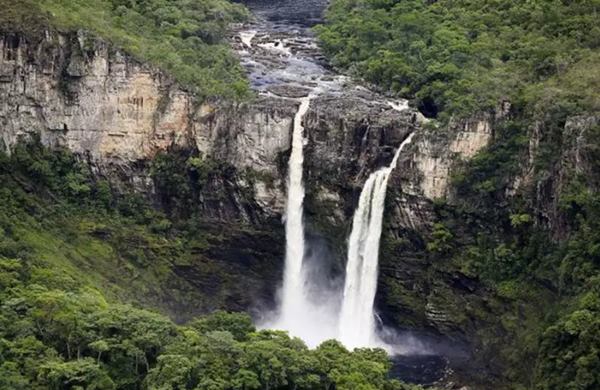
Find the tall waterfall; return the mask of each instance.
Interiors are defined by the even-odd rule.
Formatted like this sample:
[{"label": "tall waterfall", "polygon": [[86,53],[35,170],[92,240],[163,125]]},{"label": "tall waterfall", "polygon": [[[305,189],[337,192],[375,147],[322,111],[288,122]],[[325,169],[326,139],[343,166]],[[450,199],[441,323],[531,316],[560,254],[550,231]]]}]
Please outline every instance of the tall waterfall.
[{"label": "tall waterfall", "polygon": [[349,239],[346,272],[346,278],[339,324],[339,340],[348,348],[372,346],[377,344],[373,307],[377,286],[379,245],[382,228],[383,215],[388,181],[391,173],[395,167],[400,154],[405,146],[412,140],[412,133],[402,143],[396,152],[392,161],[388,167],[381,168],[369,176],[361,193],[358,206],[353,218],[352,230]]},{"label": "tall waterfall", "polygon": [[303,202],[305,193],[303,182],[303,159],[304,129],[302,125],[302,120],[310,105],[310,96],[302,99],[294,120],[292,139],[292,149],[288,165],[287,201],[285,225],[286,235],[286,248],[284,277],[281,298],[280,316],[277,322],[278,326],[296,335],[302,331],[303,318],[307,303],[304,286],[305,281],[302,269],[305,247],[305,243],[303,219]]}]

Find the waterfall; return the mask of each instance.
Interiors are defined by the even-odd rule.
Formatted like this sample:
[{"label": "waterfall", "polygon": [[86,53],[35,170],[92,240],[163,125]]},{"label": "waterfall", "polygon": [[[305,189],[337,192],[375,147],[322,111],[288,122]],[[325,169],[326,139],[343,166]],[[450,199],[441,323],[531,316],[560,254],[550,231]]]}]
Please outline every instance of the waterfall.
[{"label": "waterfall", "polygon": [[345,285],[339,323],[339,340],[348,348],[375,346],[378,342],[375,332],[374,309],[374,300],[377,288],[379,245],[382,228],[383,215],[388,181],[391,173],[395,167],[400,154],[405,146],[412,140],[412,133],[402,142],[389,166],[380,169],[369,176],[360,195],[358,207],[354,214],[351,234],[349,238]]},{"label": "waterfall", "polygon": [[303,159],[304,129],[302,125],[302,120],[310,105],[310,97],[303,98],[294,119],[292,139],[292,149],[288,165],[287,201],[285,222],[286,240],[286,247],[284,277],[281,298],[280,316],[277,322],[279,327],[289,331],[294,335],[302,332],[303,317],[307,306],[307,299],[304,286],[305,282],[302,269],[305,249],[305,243],[303,219],[303,202],[305,193],[303,182]]}]

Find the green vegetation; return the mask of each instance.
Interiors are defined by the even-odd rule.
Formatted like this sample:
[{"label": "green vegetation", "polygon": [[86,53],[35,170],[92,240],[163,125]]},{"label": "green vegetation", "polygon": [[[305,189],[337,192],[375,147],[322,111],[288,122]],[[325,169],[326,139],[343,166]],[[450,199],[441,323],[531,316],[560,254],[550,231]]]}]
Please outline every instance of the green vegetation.
[{"label": "green vegetation", "polygon": [[[53,285],[77,288],[87,285],[102,291],[107,299],[136,303],[145,307],[157,308],[179,320],[218,307],[243,308],[278,276],[279,251],[277,231],[258,231],[247,226],[207,221],[198,216],[198,202],[192,207],[193,199],[198,199],[202,183],[208,182],[209,178],[197,175],[198,165],[186,169],[186,161],[195,159],[194,154],[174,153],[171,157],[162,154],[151,169],[162,206],[156,209],[141,195],[121,190],[123,183],[92,174],[88,165],[80,163],[72,154],[62,150],[50,152],[36,142],[16,145],[10,157],[0,153],[0,254],[10,258],[26,258],[40,268],[38,277]],[[183,164],[168,183],[159,171],[166,165],[175,165],[178,161]],[[220,166],[203,170],[209,175],[224,175]],[[175,191],[171,186],[173,180],[178,180],[181,191]],[[231,249],[225,252],[214,250],[224,245]],[[180,208],[186,208],[185,218],[179,218],[183,213]],[[181,201],[182,194],[188,197],[188,202]],[[190,301],[195,302],[193,307],[187,306]]]},{"label": "green vegetation", "polygon": [[546,126],[552,139],[541,143],[534,169],[528,172],[533,181],[512,194],[506,195],[526,156],[520,154],[527,150],[524,135],[515,121],[507,121],[500,129],[498,136],[491,146],[454,171],[452,199],[446,202],[439,200],[434,204],[435,222],[427,235],[397,239],[384,231],[381,252],[383,275],[380,288],[387,311],[400,324],[417,327],[430,323],[423,318],[423,309],[431,303],[449,319],[435,326],[450,334],[460,329],[482,344],[474,359],[499,368],[500,378],[481,373],[489,388],[508,389],[597,389],[600,384],[597,352],[600,348],[599,302],[600,298],[600,197],[598,193],[598,144],[599,125],[588,128],[577,138],[577,170],[564,158],[573,152],[567,144],[574,140],[569,132],[558,134],[561,125]]},{"label": "green vegetation", "polygon": [[201,98],[220,97],[234,99],[243,99],[250,96],[248,84],[241,67],[227,44],[223,42],[229,24],[246,20],[248,14],[243,6],[223,0],[174,0],[131,1],[123,0],[28,0],[22,1],[0,0],[3,11],[0,21],[1,30],[32,31],[48,24],[56,28],[69,31],[84,29],[108,41],[139,59],[153,64],[173,75],[182,86],[191,90]]},{"label": "green vegetation", "polygon": [[600,4],[597,0],[564,1],[560,0],[508,1],[488,0],[484,1],[454,0],[425,1],[420,0],[334,0],[327,11],[327,25],[319,27],[318,32],[325,51],[331,56],[334,65],[350,69],[354,73],[370,82],[409,98],[415,98],[424,113],[434,116],[441,112],[446,119],[449,115],[469,115],[477,111],[494,109],[503,100],[528,103],[542,107],[559,99],[570,105],[585,109],[600,109],[597,91],[600,81],[600,57],[598,51],[600,44],[600,28],[597,23]]},{"label": "green vegetation", "polygon": [[[451,244],[444,253],[432,252],[433,259],[472,278],[477,279],[494,290],[497,298],[504,302],[498,309],[499,323],[494,324],[485,312],[473,314],[483,321],[488,321],[512,336],[513,343],[500,342],[497,346],[507,366],[505,374],[512,383],[523,383],[529,388],[548,389],[594,389],[600,386],[596,351],[600,348],[600,330],[597,320],[598,313],[600,266],[600,197],[597,190],[599,169],[597,157],[599,126],[578,128],[582,133],[577,139],[582,146],[577,149],[578,162],[568,162],[565,157],[575,152],[569,148],[575,141],[565,129],[566,112],[554,113],[550,110],[545,121],[539,122],[544,129],[545,136],[540,143],[530,175],[534,183],[507,197],[507,191],[520,169],[519,162],[526,158],[527,144],[522,125],[516,119],[507,121],[499,129],[498,137],[490,147],[462,166],[452,180],[456,191],[454,205],[437,204],[437,217],[441,222],[435,225],[428,248],[439,248],[441,239],[452,237]],[[536,372],[520,366],[523,360],[536,361]],[[481,336],[489,343],[493,343],[495,331],[488,331]],[[545,196],[556,193],[556,203]],[[540,209],[555,213],[550,216],[541,213]],[[547,226],[549,217],[556,226]]]},{"label": "green vegetation", "polygon": [[[426,277],[433,280],[401,284],[389,277],[383,282],[389,305],[397,311],[417,313],[424,300],[410,297],[422,291],[431,291],[427,300],[443,308],[460,328],[469,330],[475,320],[477,333],[490,356],[481,357],[486,361],[501,364],[506,381],[513,387],[548,389],[594,389],[600,386],[597,352],[600,348],[598,313],[600,266],[600,199],[599,195],[600,127],[580,124],[600,111],[600,28],[598,24],[600,0],[469,1],[465,0],[334,0],[327,11],[327,24],[317,28],[320,39],[333,64],[384,89],[414,100],[424,113],[445,124],[452,118],[472,117],[482,112],[494,114],[502,102],[511,102],[509,115],[494,123],[494,142],[470,161],[454,168],[452,201],[435,203],[436,220],[425,242],[404,242],[385,236],[382,251],[396,260],[401,252],[429,263]],[[458,274],[467,282],[458,293],[436,279]],[[479,282],[492,292],[468,296]],[[580,117],[578,128],[569,130],[566,125]],[[531,157],[533,163],[524,179],[524,167]],[[523,366],[523,361],[535,362],[535,370]],[[383,268],[394,264],[383,255]],[[515,178],[521,179],[521,186],[515,190]],[[485,302],[477,302],[485,294]]]},{"label": "green vegetation", "polygon": [[559,388],[572,389],[594,389],[600,387],[600,360],[598,356],[598,349],[600,345],[600,279],[596,277],[590,280],[590,292],[582,296],[577,302],[573,311],[563,317],[545,331],[542,338],[540,349],[541,358],[538,364],[536,375],[538,388],[546,390]]},{"label": "green vegetation", "polygon": [[20,260],[0,257],[1,305],[0,313],[0,387],[4,389],[94,389],[99,390],[122,389],[314,389],[319,388],[408,390],[417,388],[386,379],[389,362],[385,351],[363,349],[350,353],[337,342],[327,342],[311,351],[298,339],[292,339],[282,332],[255,330],[248,316],[219,312],[191,323],[187,326],[177,326],[161,315],[124,305],[107,303],[98,291],[84,288],[71,291],[48,287],[32,280],[33,274],[28,264]]},{"label": "green vegetation", "polygon": [[[171,209],[168,214],[152,209],[142,197],[113,191],[109,182],[91,174],[88,167],[65,150],[50,151],[34,141],[15,146],[10,156],[0,154],[0,354],[0,389],[162,389],[241,389],[364,389],[416,390],[421,387],[406,385],[386,377],[391,363],[383,350],[360,349],[350,352],[333,340],[311,351],[300,341],[281,332],[257,331],[246,314],[218,312],[188,321],[185,326],[175,324],[164,315],[138,308],[123,302],[166,308],[158,303],[163,300],[179,300],[199,306],[211,296],[201,291],[193,291],[173,275],[173,266],[196,262],[192,254],[210,246],[210,232],[191,222],[173,218],[179,208],[191,207],[182,199],[189,198],[214,174],[223,175],[218,165],[181,152],[159,156],[150,168],[158,189],[175,185],[184,191],[167,193],[160,199]],[[226,264],[228,272],[238,272],[237,287],[226,281],[223,288],[230,299],[239,288],[247,295],[249,290],[242,278],[251,279],[247,272],[230,270],[235,264]],[[213,279],[223,272],[218,260],[204,260]],[[171,289],[177,290],[183,297],[164,295]]]},{"label": "green vegetation", "polygon": [[[580,128],[577,168],[564,158],[574,151],[569,148],[575,141],[565,129],[566,115],[565,111],[553,112],[551,107],[544,121],[538,123],[544,128],[545,136],[539,144],[530,176],[534,182],[508,197],[506,190],[520,171],[519,161],[526,159],[527,144],[522,124],[516,119],[507,121],[499,128],[498,137],[491,146],[463,165],[453,179],[455,193],[453,205],[441,203],[435,206],[439,223],[435,225],[428,247],[438,249],[445,238],[453,237],[445,252],[434,251],[431,255],[440,268],[455,269],[493,289],[500,304],[496,310],[499,321],[493,322],[488,312],[471,313],[480,320],[491,324],[487,332],[480,326],[481,336],[488,345],[494,345],[497,332],[510,334],[511,343],[499,340],[496,346],[507,368],[504,373],[512,384],[521,383],[527,388],[548,389],[596,389],[599,385],[597,352],[600,348],[600,328],[597,320],[598,314],[600,266],[600,197],[597,190],[599,168],[597,159],[599,126]],[[536,362],[535,372],[520,365],[527,360]],[[558,198],[556,203],[544,197],[554,193]],[[551,210],[554,214],[548,217],[539,210]],[[548,226],[546,217],[551,219],[556,226]]]},{"label": "green vegetation", "polygon": [[[600,125],[591,126],[581,133],[570,133],[564,126],[577,115],[590,116],[600,112],[600,29],[597,24],[600,0],[469,1],[465,0],[332,0],[326,25],[318,28],[319,36],[333,63],[387,90],[415,100],[423,112],[442,121],[495,110],[503,100],[511,103],[510,115],[494,124],[494,140],[488,148],[454,170],[452,202],[435,202],[435,222],[426,238],[413,231],[400,239],[384,233],[382,248],[383,291],[389,317],[410,327],[430,324],[427,311],[442,312],[439,330],[477,336],[481,353],[475,357],[501,375],[494,388],[594,390],[600,386]],[[196,314],[217,308],[242,308],[279,278],[279,233],[236,224],[225,226],[198,216],[210,214],[212,205],[226,205],[231,192],[240,195],[235,207],[252,210],[252,181],[260,175],[201,157],[195,151],[175,150],[159,154],[146,168],[156,187],[157,209],[140,195],[116,190],[120,185],[94,174],[71,154],[61,150],[50,152],[35,142],[17,145],[10,156],[0,153],[0,389],[411,389],[385,377],[390,364],[382,350],[348,351],[333,341],[310,351],[300,341],[278,332],[256,331],[247,315],[221,312],[195,319]],[[2,29],[37,36],[46,25],[63,30],[86,29],[132,54],[165,70],[201,98],[245,98],[250,93],[240,67],[222,40],[228,25],[248,17],[244,8],[221,0],[0,0]],[[341,240],[344,232],[325,223],[327,205],[307,193],[306,206],[315,228]],[[514,183],[532,157],[525,184],[515,190]],[[577,142],[576,157],[567,155],[573,142]],[[538,139],[530,144],[533,128]],[[231,179],[243,174],[246,180]]]}]

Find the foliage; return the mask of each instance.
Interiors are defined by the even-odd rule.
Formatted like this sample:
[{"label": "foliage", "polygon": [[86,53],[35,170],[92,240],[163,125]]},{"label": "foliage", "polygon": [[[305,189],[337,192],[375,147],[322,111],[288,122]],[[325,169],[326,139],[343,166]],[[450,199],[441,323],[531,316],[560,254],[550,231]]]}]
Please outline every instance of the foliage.
[{"label": "foliage", "polygon": [[3,11],[0,14],[0,32],[17,32],[29,35],[36,35],[42,33],[49,21],[47,15],[40,12],[32,12],[32,10],[38,10],[38,0],[21,0],[17,2],[8,0],[0,0],[0,5]]},{"label": "foliage", "polygon": [[567,1],[475,1],[369,0],[334,0],[327,11],[327,24],[318,28],[319,36],[325,50],[332,58],[334,65],[346,68],[370,82],[410,98],[415,98],[423,112],[431,116],[452,114],[467,115],[477,111],[494,109],[503,99],[514,101],[525,99],[532,103],[554,100],[574,101],[587,107],[599,107],[595,91],[599,81],[597,49],[600,45],[600,29],[597,25],[597,14],[600,4],[597,0]]},{"label": "foliage", "polygon": [[226,169],[224,165],[207,158],[204,159],[194,153],[184,150],[174,150],[169,152],[161,152],[152,160],[150,168],[150,176],[153,178],[155,186],[160,189],[162,205],[169,214],[180,210],[186,213],[193,209],[203,185],[213,177],[219,173],[223,173]]},{"label": "foliage", "polygon": [[[496,138],[492,144],[458,169],[453,178],[453,204],[435,204],[437,217],[428,247],[434,258],[442,239],[452,233],[451,244],[444,253],[445,264],[438,267],[460,272],[494,290],[494,298],[501,302],[492,314],[483,311],[473,314],[490,323],[488,331],[480,328],[485,342],[492,345],[499,332],[504,332],[512,342],[500,342],[494,347],[506,368],[503,372],[511,383],[520,383],[532,388],[597,388],[596,368],[593,358],[598,333],[597,324],[591,320],[597,314],[580,308],[579,302],[592,300],[600,272],[600,224],[600,198],[598,194],[598,126],[588,126],[576,117],[569,119],[570,107],[549,106],[536,123],[541,135],[533,150],[526,147],[524,130],[528,125],[527,119],[510,119],[497,128]],[[519,189],[515,189],[515,177],[523,173],[522,161],[533,157],[531,167]],[[537,374],[519,365],[524,360],[537,360],[538,370]],[[581,334],[568,335],[572,323],[581,325]],[[568,119],[580,124],[566,126]]]},{"label": "foliage", "polygon": [[[107,303],[99,292],[84,287],[69,291],[34,284],[28,262],[1,257],[0,262],[0,279],[5,283],[0,292],[3,304],[0,308],[0,380],[1,388],[66,389],[83,388],[101,390],[147,388],[146,389],[309,389],[319,388],[360,389],[401,389],[403,385],[386,379],[390,363],[384,351],[362,349],[350,352],[336,342],[326,342],[314,350],[309,350],[302,341],[279,331],[255,331],[248,315],[220,312],[198,319],[188,327],[177,326],[164,316],[125,305]],[[405,386],[406,390],[416,387]]]},{"label": "foliage", "polygon": [[222,311],[216,311],[210,316],[192,322],[190,326],[203,333],[213,330],[218,331],[228,331],[237,341],[244,341],[248,334],[255,332],[255,328],[250,317],[242,313],[233,314]]},{"label": "foliage", "polygon": [[[255,229],[242,225],[211,221],[198,217],[199,193],[193,193],[198,197],[169,203],[195,206],[180,209],[173,216],[144,196],[126,189],[128,185],[109,172],[93,173],[89,166],[65,150],[50,151],[35,141],[16,145],[9,156],[0,152],[0,253],[9,258],[19,258],[32,262],[34,281],[60,288],[77,288],[88,285],[100,290],[111,300],[130,302],[162,311],[181,321],[210,309],[246,307],[253,295],[270,283],[270,276],[278,274],[279,252],[277,232]],[[191,180],[193,169],[188,172],[183,158],[183,176],[190,180],[180,187],[164,188],[157,184],[156,196],[159,200],[167,193],[175,194],[189,188],[203,189],[206,179]],[[181,154],[175,154],[162,160],[177,160]],[[217,249],[224,245],[232,249],[226,253]]]},{"label": "foliage", "polygon": [[449,229],[441,223],[436,223],[433,227],[432,235],[432,239],[427,245],[427,250],[431,252],[444,253],[451,249],[451,244],[453,236]]},{"label": "foliage", "polygon": [[228,46],[223,40],[231,23],[244,21],[249,15],[243,6],[223,0],[173,0],[128,1],[122,0],[30,0],[22,1],[0,0],[0,7],[9,10],[9,17],[0,19],[2,29],[30,32],[48,24],[42,22],[48,19],[50,25],[66,30],[85,29],[107,40],[139,59],[154,64],[174,76],[177,81],[197,94],[200,98],[219,97],[238,99],[248,98],[250,92],[242,68]]},{"label": "foliage", "polygon": [[[184,326],[177,325],[164,315],[135,307],[121,301],[141,301],[140,297],[159,295],[159,288],[180,288],[170,276],[172,261],[185,262],[187,237],[175,231],[185,226],[150,208],[143,198],[113,193],[108,182],[91,174],[88,166],[65,150],[50,151],[35,141],[15,145],[10,156],[0,153],[0,361],[0,388],[15,389],[241,389],[314,389],[318,388],[411,390],[419,389],[387,378],[390,363],[383,349],[348,351],[337,342],[328,342],[311,351],[301,341],[278,331],[257,331],[248,314],[219,311],[190,321]],[[154,170],[157,176],[174,172],[172,163],[182,164],[192,171],[205,169],[207,163],[182,153],[157,159]],[[188,233],[195,236],[193,250],[200,250],[203,231],[198,229]],[[207,298],[200,293],[188,299],[198,305]],[[218,277],[219,267],[213,263],[211,277]],[[156,230],[165,221],[173,224]],[[236,287],[226,287],[230,296]]]},{"label": "foliage", "polygon": [[541,343],[541,358],[538,363],[536,372],[538,389],[597,389],[600,385],[600,360],[598,353],[600,346],[600,279],[596,277],[590,281],[590,291],[581,297],[578,301],[575,310],[567,314],[544,332]]}]

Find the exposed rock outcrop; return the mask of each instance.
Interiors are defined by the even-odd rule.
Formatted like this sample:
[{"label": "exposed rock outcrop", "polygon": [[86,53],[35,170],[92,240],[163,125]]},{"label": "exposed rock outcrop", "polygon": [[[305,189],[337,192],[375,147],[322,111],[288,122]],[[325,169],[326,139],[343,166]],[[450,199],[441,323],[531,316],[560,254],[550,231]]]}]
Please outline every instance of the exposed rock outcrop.
[{"label": "exposed rock outcrop", "polygon": [[[560,240],[565,238],[569,230],[565,216],[560,204],[560,195],[568,192],[567,185],[577,178],[585,177],[590,190],[597,191],[600,184],[593,179],[597,176],[597,157],[593,148],[594,141],[590,138],[595,136],[593,129],[600,125],[600,117],[586,115],[567,118],[565,122],[554,129],[548,129],[542,121],[538,121],[529,129],[527,154],[522,159],[520,174],[516,176],[505,192],[510,197],[520,193],[529,194],[531,205],[535,212],[535,222],[552,232],[555,239]],[[547,152],[549,143],[560,147],[554,147],[553,164],[548,168],[541,170],[536,165],[540,159],[549,159],[542,154]]]},{"label": "exposed rock outcrop", "polygon": [[170,78],[153,68],[135,61],[104,42],[83,34],[61,34],[48,32],[39,42],[30,42],[22,36],[3,35],[0,45],[0,72],[3,76],[0,86],[0,124],[2,128],[2,139],[5,147],[10,147],[20,138],[28,134],[37,133],[44,144],[65,146],[77,153],[88,154],[95,160],[125,163],[149,157],[157,150],[171,145],[185,142],[185,135],[191,124],[192,100],[190,96],[175,86]]},{"label": "exposed rock outcrop", "polygon": [[[253,184],[257,202],[271,216],[281,214],[285,177],[285,157],[290,145],[290,133],[297,104],[292,98],[261,97],[248,104],[238,105],[221,102],[197,102],[193,96],[174,83],[168,75],[149,65],[140,63],[104,42],[81,32],[68,34],[48,32],[35,43],[20,35],[5,34],[0,41],[0,135],[4,148],[8,149],[23,137],[37,133],[44,144],[66,147],[78,154],[85,155],[98,165],[126,167],[151,158],[158,152],[176,146],[197,148],[203,156],[226,162],[240,170],[250,169],[258,173]],[[421,125],[417,114],[410,110],[402,112],[357,91],[353,96],[324,96],[314,100],[305,118],[307,135],[307,170],[325,192],[334,193],[336,199],[348,198],[338,183],[358,188],[372,169],[385,164],[401,140]],[[469,158],[488,143],[492,135],[489,119],[484,118],[459,123],[444,131],[436,130],[424,131],[417,137],[410,162],[403,165],[402,177],[411,177],[404,185],[406,195],[432,200],[446,195],[449,173],[454,157]],[[419,209],[405,205],[402,209],[407,226],[414,227],[420,224]],[[139,188],[147,187],[148,181],[138,177],[129,169]],[[340,205],[348,211],[353,204]]]},{"label": "exposed rock outcrop", "polygon": [[[142,182],[137,188],[145,188],[147,184],[135,167],[138,162],[152,159],[156,153],[176,146],[196,148],[206,157],[228,162],[241,170],[248,168],[277,177],[277,168],[280,155],[289,149],[290,130],[296,108],[294,101],[267,98],[239,107],[230,104],[208,103],[201,104],[190,94],[175,84],[169,76],[155,68],[138,62],[102,41],[81,33],[68,34],[48,32],[38,41],[33,42],[20,35],[4,35],[0,41],[0,137],[4,149],[9,150],[20,139],[36,134],[45,145],[66,147],[76,153],[87,156],[99,168],[129,172],[131,183]],[[256,180],[256,190],[261,203],[273,213],[281,211],[279,184],[274,186]]]}]

